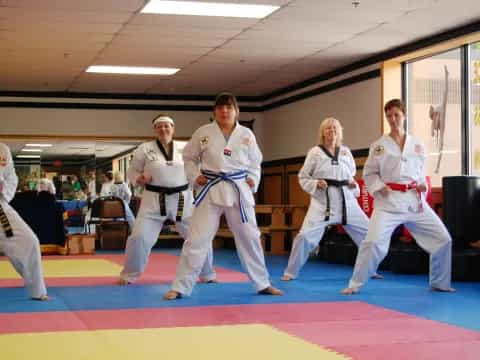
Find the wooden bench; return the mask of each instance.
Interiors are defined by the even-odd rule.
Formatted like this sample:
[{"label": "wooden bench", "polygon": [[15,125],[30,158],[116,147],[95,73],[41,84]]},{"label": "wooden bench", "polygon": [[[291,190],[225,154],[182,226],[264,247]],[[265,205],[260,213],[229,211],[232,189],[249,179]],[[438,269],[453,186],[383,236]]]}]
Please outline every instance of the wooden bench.
[{"label": "wooden bench", "polygon": [[[307,207],[302,205],[262,205],[255,206],[255,211],[257,216],[267,215],[270,219],[269,224],[265,225],[261,224],[259,227],[261,234],[262,246],[266,254],[285,254],[288,252],[286,242],[288,238],[292,239],[299,230],[307,209]],[[233,235],[227,227],[221,226],[217,232],[216,237],[222,239],[233,238]]]}]

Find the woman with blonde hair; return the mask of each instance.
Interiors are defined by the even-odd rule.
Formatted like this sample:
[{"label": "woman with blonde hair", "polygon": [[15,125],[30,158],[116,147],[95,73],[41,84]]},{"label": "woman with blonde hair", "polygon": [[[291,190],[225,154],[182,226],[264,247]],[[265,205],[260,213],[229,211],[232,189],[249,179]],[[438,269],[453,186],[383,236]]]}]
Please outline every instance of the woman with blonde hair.
[{"label": "woman with blonde hair", "polygon": [[330,117],[322,121],[319,128],[319,145],[315,146],[308,152],[304,164],[299,173],[299,181],[301,188],[311,196],[310,205],[300,231],[294,240],[287,267],[281,279],[285,281],[295,279],[308,259],[309,255],[320,242],[327,226],[341,223],[357,246],[365,238],[368,227],[368,218],[360,207],[356,199],[360,194],[359,188],[354,178],[356,171],[355,161],[348,147],[342,145],[343,135],[343,128],[338,120]]}]

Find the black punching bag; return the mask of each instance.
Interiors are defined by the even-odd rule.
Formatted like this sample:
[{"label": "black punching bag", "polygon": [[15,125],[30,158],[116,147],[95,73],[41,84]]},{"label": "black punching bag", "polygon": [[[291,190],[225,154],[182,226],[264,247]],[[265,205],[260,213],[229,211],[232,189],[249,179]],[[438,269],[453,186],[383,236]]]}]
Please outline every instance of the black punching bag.
[{"label": "black punching bag", "polygon": [[443,184],[443,199],[444,221],[453,239],[453,246],[457,248],[464,248],[468,247],[470,242],[480,240],[480,177],[472,176],[450,176],[448,177],[443,177],[442,186]]}]

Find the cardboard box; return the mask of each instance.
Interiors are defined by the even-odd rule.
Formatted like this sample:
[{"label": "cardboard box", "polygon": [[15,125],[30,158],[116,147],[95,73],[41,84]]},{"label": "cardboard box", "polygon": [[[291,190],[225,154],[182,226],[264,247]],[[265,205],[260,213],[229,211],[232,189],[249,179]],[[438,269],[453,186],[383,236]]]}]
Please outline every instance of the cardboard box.
[{"label": "cardboard box", "polygon": [[95,254],[95,235],[83,234],[73,234],[68,237],[67,243],[68,255]]}]

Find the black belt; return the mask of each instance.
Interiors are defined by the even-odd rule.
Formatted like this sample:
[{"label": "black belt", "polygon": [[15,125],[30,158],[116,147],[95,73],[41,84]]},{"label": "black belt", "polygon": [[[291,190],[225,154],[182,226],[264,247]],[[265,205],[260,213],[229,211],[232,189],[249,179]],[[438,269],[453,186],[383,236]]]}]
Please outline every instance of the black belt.
[{"label": "black belt", "polygon": [[146,184],[145,189],[149,191],[158,193],[159,197],[160,215],[165,216],[167,215],[166,210],[166,204],[165,195],[170,195],[174,194],[179,193],[179,197],[176,216],[176,221],[181,221],[183,216],[184,202],[184,197],[182,192],[188,189],[188,184],[176,187],[164,187]]},{"label": "black belt", "polygon": [[188,189],[188,184],[183,185],[176,187],[165,187],[146,184],[145,187],[146,190],[158,193],[162,193],[168,195],[174,194],[177,193],[184,191]]},{"label": "black belt", "polygon": [[7,238],[13,237],[13,231],[11,225],[1,204],[0,205],[0,222],[3,229]]},{"label": "black belt", "polygon": [[328,187],[332,186],[332,187],[336,187],[340,188],[340,190],[342,197],[342,225],[346,225],[347,223],[347,217],[346,204],[345,195],[343,190],[343,186],[348,186],[350,181],[346,180],[323,179],[327,184],[329,186],[325,189],[326,193],[326,215],[324,220],[327,221],[330,219],[330,199],[329,194]]}]

